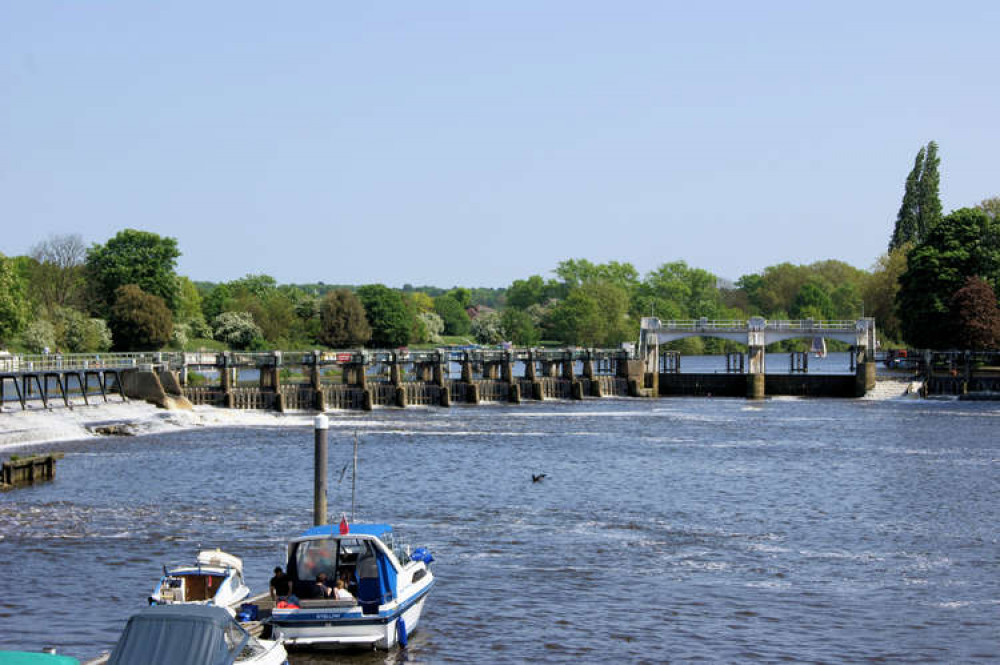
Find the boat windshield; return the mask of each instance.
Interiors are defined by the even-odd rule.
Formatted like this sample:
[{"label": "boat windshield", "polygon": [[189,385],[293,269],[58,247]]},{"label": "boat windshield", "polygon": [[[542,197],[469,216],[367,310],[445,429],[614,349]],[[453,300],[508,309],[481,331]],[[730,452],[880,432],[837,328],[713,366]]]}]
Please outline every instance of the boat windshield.
[{"label": "boat windshield", "polygon": [[294,567],[294,578],[301,581],[315,580],[320,573],[325,573],[332,581],[345,574],[353,575],[355,566],[359,558],[366,552],[376,553],[370,539],[344,537],[301,541],[294,550],[290,568]]}]

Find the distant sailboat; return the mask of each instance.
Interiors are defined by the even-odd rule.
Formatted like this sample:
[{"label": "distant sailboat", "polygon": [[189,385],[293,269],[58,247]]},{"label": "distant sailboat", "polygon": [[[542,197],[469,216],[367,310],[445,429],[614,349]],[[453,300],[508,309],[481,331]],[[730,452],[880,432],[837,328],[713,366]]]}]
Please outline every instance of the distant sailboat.
[{"label": "distant sailboat", "polygon": [[822,337],[817,336],[812,339],[812,343],[810,351],[818,358],[825,358],[827,354],[825,339]]}]

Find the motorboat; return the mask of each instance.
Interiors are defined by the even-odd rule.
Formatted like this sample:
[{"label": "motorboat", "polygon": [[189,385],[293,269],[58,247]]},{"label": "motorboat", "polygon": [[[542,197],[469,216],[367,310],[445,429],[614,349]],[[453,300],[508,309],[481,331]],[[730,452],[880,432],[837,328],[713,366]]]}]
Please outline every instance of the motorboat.
[{"label": "motorboat", "polygon": [[254,638],[224,608],[210,605],[176,604],[151,606],[131,617],[107,660],[107,665],[171,665],[188,664],[211,665],[288,665],[287,652],[279,641]]},{"label": "motorboat", "polygon": [[164,566],[164,573],[148,600],[151,605],[189,604],[213,605],[234,610],[240,603],[250,595],[250,590],[244,581],[242,559],[218,549],[199,551],[195,565],[190,564],[171,566]]},{"label": "motorboat", "polygon": [[[417,628],[423,607],[435,580],[428,566],[434,559],[426,548],[411,549],[396,539],[392,527],[386,524],[347,524],[346,518],[340,524],[313,527],[289,542],[286,571],[293,581],[293,597],[277,603],[271,613],[272,636],[287,645],[323,648],[360,647],[388,649],[397,645],[406,646],[408,635]],[[341,580],[350,596],[339,598],[335,594],[328,597],[321,584],[324,579]]]}]

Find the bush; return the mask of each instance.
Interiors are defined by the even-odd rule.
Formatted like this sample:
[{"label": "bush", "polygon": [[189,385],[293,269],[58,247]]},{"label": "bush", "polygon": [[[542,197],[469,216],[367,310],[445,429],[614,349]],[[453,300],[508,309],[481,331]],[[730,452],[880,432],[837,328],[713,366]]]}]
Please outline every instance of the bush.
[{"label": "bush", "polygon": [[224,343],[231,349],[244,350],[259,347],[263,342],[263,335],[261,330],[256,324],[250,312],[223,312],[214,319],[215,339]]},{"label": "bush", "polygon": [[55,326],[48,320],[40,319],[30,323],[21,334],[22,345],[31,352],[36,353],[42,353],[45,349],[54,350],[56,347],[56,333]]}]

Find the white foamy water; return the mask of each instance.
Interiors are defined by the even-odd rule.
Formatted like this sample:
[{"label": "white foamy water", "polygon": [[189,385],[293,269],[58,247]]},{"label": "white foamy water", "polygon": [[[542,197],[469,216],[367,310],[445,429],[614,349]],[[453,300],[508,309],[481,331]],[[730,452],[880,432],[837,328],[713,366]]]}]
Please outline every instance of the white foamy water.
[{"label": "white foamy water", "polygon": [[31,409],[23,411],[6,406],[0,416],[0,450],[37,445],[59,441],[69,441],[102,436],[93,432],[98,425],[124,425],[129,432],[139,435],[205,427],[231,427],[235,426],[280,427],[290,426],[299,427],[310,425],[315,414],[309,413],[281,414],[271,412],[222,409],[205,406],[196,407],[192,410],[166,410],[141,401],[103,403],[91,406],[55,407],[51,410]]}]

